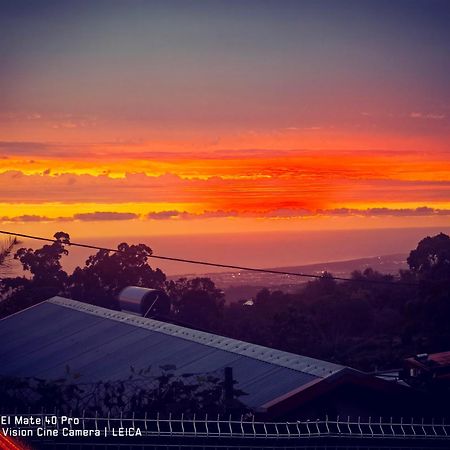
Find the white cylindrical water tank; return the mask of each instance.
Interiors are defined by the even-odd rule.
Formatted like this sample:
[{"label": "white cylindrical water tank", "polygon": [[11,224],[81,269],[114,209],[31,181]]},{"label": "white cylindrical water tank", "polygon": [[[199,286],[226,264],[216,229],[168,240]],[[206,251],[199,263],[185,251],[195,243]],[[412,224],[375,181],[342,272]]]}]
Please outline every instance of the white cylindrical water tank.
[{"label": "white cylindrical water tank", "polygon": [[161,290],[135,286],[128,286],[121,291],[119,295],[119,303],[122,311],[130,312],[136,314],[147,317],[167,316],[170,311],[170,300],[166,293]]}]

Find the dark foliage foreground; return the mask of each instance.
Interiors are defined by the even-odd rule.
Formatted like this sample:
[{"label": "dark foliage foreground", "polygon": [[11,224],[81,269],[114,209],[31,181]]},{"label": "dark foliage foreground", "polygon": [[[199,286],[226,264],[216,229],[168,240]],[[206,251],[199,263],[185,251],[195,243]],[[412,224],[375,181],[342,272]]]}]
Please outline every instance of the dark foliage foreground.
[{"label": "dark foliage foreground", "polygon": [[0,377],[0,398],[3,411],[25,413],[55,412],[76,417],[93,417],[97,414],[101,417],[105,417],[109,414],[113,417],[136,415],[142,417],[146,414],[153,415],[156,411],[164,415],[173,414],[191,417],[195,414],[201,416],[223,414],[244,414],[249,410],[237,399],[246,393],[239,390],[233,390],[233,399],[225,400],[223,380],[212,374],[175,376],[171,371],[176,368],[165,366],[158,375],[153,375],[151,368],[136,371],[133,367],[127,380],[109,381],[100,381],[96,383],[83,383],[79,374],[72,374],[68,367],[66,377],[55,380],[47,380],[35,378]]}]

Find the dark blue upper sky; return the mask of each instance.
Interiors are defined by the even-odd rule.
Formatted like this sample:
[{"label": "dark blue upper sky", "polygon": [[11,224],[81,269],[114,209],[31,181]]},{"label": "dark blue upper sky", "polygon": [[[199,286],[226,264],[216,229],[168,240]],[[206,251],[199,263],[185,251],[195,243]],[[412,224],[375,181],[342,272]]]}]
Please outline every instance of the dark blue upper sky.
[{"label": "dark blue upper sky", "polygon": [[[156,1],[147,0],[31,1],[1,1],[2,12],[0,21],[1,107],[3,112],[38,111],[44,113],[92,114],[134,121],[144,120],[154,124],[173,122],[191,126],[210,126],[210,121],[228,126],[245,125],[255,127],[288,126],[293,123],[338,125],[351,123],[357,114],[365,113],[377,116],[381,126],[387,126],[391,116],[400,117],[415,113],[436,116],[446,115],[449,102],[450,44],[450,2],[446,0],[245,0],[190,0]],[[429,122],[432,132],[443,125]],[[408,126],[400,121],[395,127]]]}]

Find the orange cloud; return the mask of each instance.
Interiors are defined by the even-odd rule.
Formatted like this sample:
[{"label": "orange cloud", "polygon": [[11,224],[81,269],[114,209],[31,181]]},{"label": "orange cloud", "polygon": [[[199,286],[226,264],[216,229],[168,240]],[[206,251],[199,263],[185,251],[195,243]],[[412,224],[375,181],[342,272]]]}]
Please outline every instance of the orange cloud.
[{"label": "orange cloud", "polygon": [[0,217],[26,221],[63,219],[73,221],[112,221],[142,219],[179,219],[233,217],[276,218],[307,217],[311,215],[335,216],[344,211],[349,215],[369,217],[396,217],[425,215],[418,208],[425,206],[431,209],[433,217],[450,208],[450,157],[446,151],[362,150],[294,150],[287,148],[265,148],[238,148],[226,150],[215,148],[199,151],[188,148],[182,151],[164,150],[148,143],[74,144],[3,142],[0,146],[3,155],[0,159]]}]

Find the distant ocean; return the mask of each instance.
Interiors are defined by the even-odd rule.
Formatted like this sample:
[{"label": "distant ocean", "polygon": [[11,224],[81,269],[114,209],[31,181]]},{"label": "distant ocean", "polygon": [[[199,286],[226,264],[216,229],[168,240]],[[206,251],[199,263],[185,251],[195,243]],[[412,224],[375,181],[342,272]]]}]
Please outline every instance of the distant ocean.
[{"label": "distant ocean", "polygon": [[[450,233],[450,226],[445,229],[432,228],[422,229],[417,228],[397,229],[329,231],[309,231],[282,233],[220,234],[177,236],[146,236],[129,238],[125,236],[117,239],[83,239],[84,243],[115,248],[120,242],[137,243],[141,242],[150,246],[155,254],[183,258],[204,260],[226,264],[260,267],[260,268],[293,266],[324,262],[337,261],[399,253],[409,253],[423,237],[441,232]],[[152,267],[159,267],[169,275],[211,272],[224,270],[198,265],[151,260]],[[92,251],[71,247],[69,256],[64,257],[63,264],[66,270],[71,271],[78,265],[82,265]],[[24,239],[23,246],[38,248],[42,244]],[[17,266],[13,272],[22,273]]]}]

